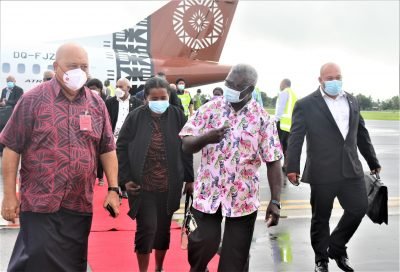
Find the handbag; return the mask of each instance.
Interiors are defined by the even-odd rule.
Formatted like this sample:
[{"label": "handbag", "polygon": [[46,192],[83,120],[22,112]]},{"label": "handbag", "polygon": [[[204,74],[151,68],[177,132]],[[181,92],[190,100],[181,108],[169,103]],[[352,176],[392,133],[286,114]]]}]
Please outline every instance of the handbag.
[{"label": "handbag", "polygon": [[364,181],[365,179],[368,200],[368,204],[367,215],[374,223],[381,224],[383,223],[388,224],[388,193],[387,186],[381,182],[379,174],[377,173],[374,175],[367,172],[364,175]]},{"label": "handbag", "polygon": [[185,207],[184,219],[182,224],[181,233],[181,249],[182,249],[186,250],[188,245],[188,236],[197,228],[197,224],[195,220],[193,215],[190,210],[192,206],[193,200],[193,196],[188,194],[186,194]]}]

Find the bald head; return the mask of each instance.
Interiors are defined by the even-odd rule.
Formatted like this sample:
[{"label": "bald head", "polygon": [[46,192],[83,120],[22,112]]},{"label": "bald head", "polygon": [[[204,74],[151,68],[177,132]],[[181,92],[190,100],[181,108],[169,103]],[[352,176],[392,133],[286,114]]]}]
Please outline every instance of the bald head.
[{"label": "bald head", "polygon": [[288,79],[283,79],[280,84],[280,90],[282,91],[286,89],[287,88],[291,87],[291,81]]},{"label": "bald head", "polygon": [[332,62],[328,62],[330,63],[327,63],[321,66],[320,71],[320,76],[322,76],[322,75],[330,72],[334,70],[339,71],[339,73],[341,72],[340,69],[340,67],[336,64]]},{"label": "bald head", "polygon": [[87,53],[83,47],[77,44],[73,43],[68,43],[61,45],[58,49],[56,53],[56,62],[60,61],[71,56],[71,55],[75,56],[78,55],[82,57],[87,59]]},{"label": "bald head", "polygon": [[16,81],[14,76],[10,75],[6,78],[6,82],[14,82],[15,84]]},{"label": "bald head", "polygon": [[117,82],[116,87],[121,89],[125,92],[129,92],[130,88],[131,88],[131,84],[129,80],[126,78],[120,78]]}]

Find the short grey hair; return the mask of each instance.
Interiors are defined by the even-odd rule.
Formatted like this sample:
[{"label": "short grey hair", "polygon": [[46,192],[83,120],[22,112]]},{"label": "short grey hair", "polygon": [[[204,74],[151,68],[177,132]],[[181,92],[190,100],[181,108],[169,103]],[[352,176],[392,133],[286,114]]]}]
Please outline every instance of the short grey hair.
[{"label": "short grey hair", "polygon": [[250,65],[246,64],[238,64],[234,66],[233,66],[230,71],[229,73],[235,73],[244,75],[245,81],[248,85],[255,86],[257,82],[258,76],[256,69]]}]

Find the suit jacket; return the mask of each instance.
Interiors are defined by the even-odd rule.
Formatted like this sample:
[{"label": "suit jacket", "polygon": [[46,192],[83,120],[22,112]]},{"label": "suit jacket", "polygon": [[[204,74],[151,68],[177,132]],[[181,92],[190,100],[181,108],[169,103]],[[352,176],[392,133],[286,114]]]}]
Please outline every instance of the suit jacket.
[{"label": "suit jacket", "polygon": [[318,90],[298,101],[295,106],[292,117],[292,123],[287,152],[287,173],[300,173],[300,158],[305,135],[307,142],[307,157],[302,179],[303,182],[316,184],[319,183],[332,183],[350,179],[363,177],[363,171],[361,163],[358,157],[357,146],[371,169],[375,169],[381,166],[378,161],[362,116],[360,114],[360,110],[357,99],[346,93],[346,96],[349,103],[349,130],[345,140],[344,139],[319,89]]},{"label": "suit jacket", "polygon": [[[108,99],[107,99],[105,103],[109,114],[113,132],[114,132],[116,124],[118,119],[119,107],[119,103],[116,97],[115,96]],[[143,103],[143,102],[138,99],[132,95],[131,94],[129,101],[129,112],[138,107],[144,104]]]},{"label": "suit jacket", "polygon": [[[6,103],[6,106],[10,106],[14,107],[18,101],[19,99],[23,94],[23,89],[17,86],[14,86],[14,87],[12,90]],[[2,90],[1,99],[2,99],[6,98],[7,88],[5,88]]]}]

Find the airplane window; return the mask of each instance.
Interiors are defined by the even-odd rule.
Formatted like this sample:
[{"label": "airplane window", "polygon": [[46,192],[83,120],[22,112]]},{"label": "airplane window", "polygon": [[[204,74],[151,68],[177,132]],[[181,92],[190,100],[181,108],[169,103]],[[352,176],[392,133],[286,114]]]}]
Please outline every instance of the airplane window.
[{"label": "airplane window", "polygon": [[25,65],[23,63],[19,63],[17,66],[17,69],[18,73],[25,73]]},{"label": "airplane window", "polygon": [[54,69],[53,65],[48,65],[47,69],[53,71]]},{"label": "airplane window", "polygon": [[35,74],[39,74],[40,72],[40,65],[36,64],[35,63],[32,67],[32,72]]},{"label": "airplane window", "polygon": [[5,73],[9,73],[10,71],[10,64],[8,63],[3,63],[2,66],[2,72]]}]

